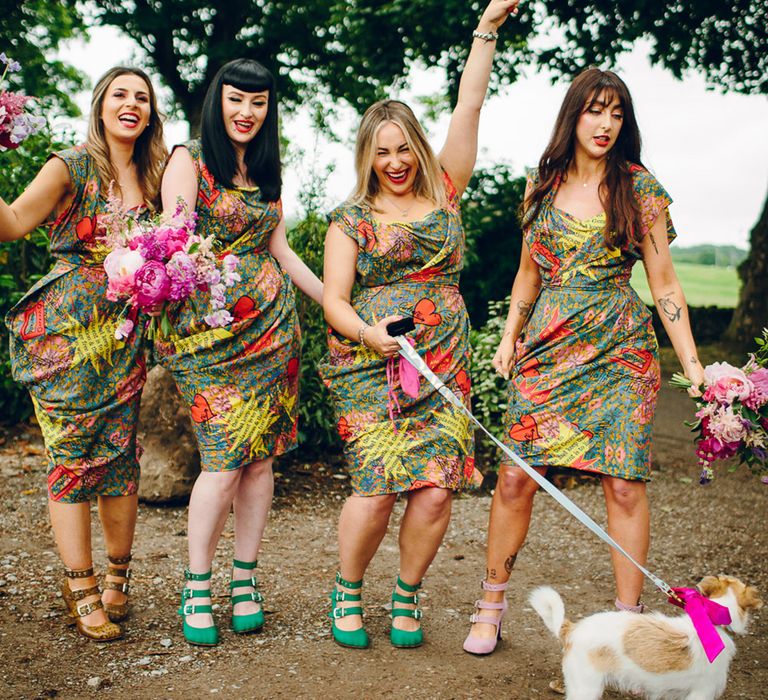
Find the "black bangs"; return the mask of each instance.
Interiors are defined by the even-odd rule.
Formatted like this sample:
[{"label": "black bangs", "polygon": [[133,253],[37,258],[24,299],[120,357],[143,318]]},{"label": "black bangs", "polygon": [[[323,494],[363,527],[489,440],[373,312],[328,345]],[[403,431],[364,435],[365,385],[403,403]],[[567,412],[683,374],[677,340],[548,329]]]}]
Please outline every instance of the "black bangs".
[{"label": "black bangs", "polygon": [[229,63],[225,66],[220,78],[222,84],[230,85],[239,90],[246,92],[259,92],[274,89],[274,80],[272,74],[263,66],[255,61],[244,59],[239,59]]},{"label": "black bangs", "polygon": [[224,65],[217,73],[209,87],[204,101],[201,118],[201,139],[204,161],[216,180],[231,189],[238,164],[235,149],[227,134],[222,115],[222,86],[227,85],[247,93],[268,91],[266,117],[259,131],[246,148],[244,160],[249,179],[257,185],[265,201],[277,201],[281,195],[281,167],[279,147],[277,95],[273,75],[261,64],[251,59],[237,59]]}]

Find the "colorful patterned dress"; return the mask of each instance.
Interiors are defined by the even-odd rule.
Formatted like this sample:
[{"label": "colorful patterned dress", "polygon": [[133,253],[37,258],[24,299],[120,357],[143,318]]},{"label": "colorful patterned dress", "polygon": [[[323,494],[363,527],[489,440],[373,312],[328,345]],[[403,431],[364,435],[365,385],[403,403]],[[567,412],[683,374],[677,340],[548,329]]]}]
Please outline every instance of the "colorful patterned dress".
[{"label": "colorful patterned dress", "polygon": [[[553,206],[557,187],[547,195],[537,218],[524,234],[533,260],[539,267],[543,285],[516,347],[517,360],[511,381],[505,423],[505,443],[533,466],[567,467],[633,480],[650,480],[650,433],[660,381],[657,341],[651,324],[651,313],[629,284],[632,266],[639,258],[639,252],[607,248],[603,238],[605,213],[582,221]],[[633,166],[633,187],[641,212],[643,234],[647,234],[659,215],[665,215],[669,241],[676,236],[668,211],[671,198],[648,171]],[[529,176],[529,185],[537,183],[537,172]]]},{"label": "colorful patterned dress", "polygon": [[73,191],[71,205],[49,226],[50,250],[56,261],[51,271],[35,285],[7,315],[13,378],[28,387],[44,438],[48,463],[48,490],[51,500],[71,503],[88,501],[98,495],[119,496],[137,492],[139,475],[136,433],[140,395],[146,376],[143,328],[139,325],[125,342],[114,338],[122,305],[106,300],[107,279],[102,263],[107,252],[98,240],[98,218],[106,212],[106,200],[100,193],[100,180],[93,160],[81,146],[54,154],[68,167]]},{"label": "colorful patterned dress", "polygon": [[[391,395],[387,377],[387,360],[361,344],[348,340],[329,328],[327,358],[319,369],[334,401],[338,431],[344,443],[347,466],[355,493],[367,496],[407,491],[430,486],[457,489],[479,484],[482,476],[475,470],[473,432],[466,417],[457,412],[423,379],[416,398],[405,393],[398,383],[396,365]],[[469,354],[469,320],[458,285],[464,250],[464,239],[457,192],[446,176],[448,204],[417,221],[405,223],[380,223],[369,209],[358,206],[339,206],[328,217],[359,245],[352,305],[363,320],[372,325],[389,314],[412,315],[416,323],[415,348],[431,368],[469,406],[470,397]]]},{"label": "colorful patterned dress", "polygon": [[241,281],[227,291],[227,307],[235,319],[229,327],[209,328],[202,319],[208,304],[206,294],[198,294],[168,314],[177,335],[168,340],[155,340],[155,351],[161,363],[172,372],[184,401],[189,407],[201,456],[202,470],[209,471],[234,470],[261,459],[281,454],[294,447],[296,442],[300,336],[292,281],[268,250],[270,236],[282,218],[281,202],[264,202],[256,188],[226,188],[216,182],[204,163],[200,141],[185,143],[192,157],[198,178],[197,231],[204,236],[214,234],[224,249],[238,256]]}]

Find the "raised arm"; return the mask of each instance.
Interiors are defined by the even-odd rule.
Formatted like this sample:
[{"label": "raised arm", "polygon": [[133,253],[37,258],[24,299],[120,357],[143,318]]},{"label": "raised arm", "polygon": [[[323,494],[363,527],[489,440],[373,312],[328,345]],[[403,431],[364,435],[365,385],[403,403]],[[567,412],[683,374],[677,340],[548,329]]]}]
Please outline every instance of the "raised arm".
[{"label": "raised arm", "polygon": [[696,347],[691,330],[686,300],[672,263],[666,232],[666,210],[663,210],[641,243],[643,261],[650,290],[660,317],[687,378],[696,386],[703,382],[703,369],[699,361]]},{"label": "raised arm", "polygon": [[277,259],[281,266],[289,275],[296,286],[316,302],[322,305],[323,284],[317,277],[298,256],[289,245],[287,238],[285,221],[282,217],[280,222],[271,235],[269,243],[269,250],[273,257]]},{"label": "raised arm", "polygon": [[439,161],[448,174],[461,196],[472,174],[477,154],[477,138],[480,112],[486,94],[497,41],[488,37],[497,32],[510,13],[515,12],[520,0],[491,0],[480,19],[475,32],[488,35],[484,38],[473,37],[470,53],[467,59],[460,81],[457,103],[452,114],[446,141],[439,156]]},{"label": "raised arm", "polygon": [[192,157],[187,148],[180,146],[175,148],[166,167],[162,181],[161,192],[163,211],[170,213],[174,211],[180,198],[185,202],[188,212],[195,211],[198,192],[198,181]]},{"label": "raised arm", "polygon": [[54,157],[47,161],[38,174],[21,195],[10,206],[0,197],[0,241],[13,241],[25,236],[45,221],[50,215],[71,193],[71,180],[67,166],[60,158]]},{"label": "raised arm", "polygon": [[371,326],[361,319],[351,304],[351,297],[354,284],[358,251],[357,243],[346,235],[336,223],[331,223],[326,236],[324,257],[323,288],[323,306],[325,318],[333,329],[350,340],[360,342],[386,357],[394,356],[400,350],[397,341],[386,333],[386,325],[402,316],[390,316],[380,320]]}]

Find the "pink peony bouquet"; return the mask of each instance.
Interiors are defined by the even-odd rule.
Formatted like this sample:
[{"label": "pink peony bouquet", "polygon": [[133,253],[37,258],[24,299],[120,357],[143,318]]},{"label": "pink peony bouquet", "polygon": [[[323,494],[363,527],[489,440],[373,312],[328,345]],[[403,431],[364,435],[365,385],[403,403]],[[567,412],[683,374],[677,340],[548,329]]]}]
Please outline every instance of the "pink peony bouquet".
[{"label": "pink peony bouquet", "polygon": [[[761,476],[763,483],[768,483],[768,394],[768,329],[764,329],[763,338],[757,339],[759,351],[751,356],[744,367],[738,368],[724,362],[717,362],[707,366],[704,371],[704,384],[699,388],[702,394],[694,399],[697,404],[696,421],[690,424],[693,430],[698,432],[696,439],[696,451],[702,470],[700,481],[704,485],[713,479],[714,474],[711,464],[715,461],[736,456],[756,474]],[[670,383],[679,388],[688,389],[692,384],[685,376],[675,373]]]},{"label": "pink peony bouquet", "polygon": [[109,252],[103,262],[108,280],[107,297],[110,301],[125,302],[122,320],[115,333],[117,340],[126,339],[133,331],[139,311],[149,315],[149,336],[172,336],[173,330],[167,313],[168,305],[185,301],[197,290],[209,293],[209,309],[202,319],[209,327],[224,327],[234,319],[226,308],[225,291],[241,279],[236,270],[240,261],[232,252],[217,256],[215,237],[204,238],[195,233],[196,214],[187,214],[185,207],[180,204],[171,218],[156,217],[148,222],[138,221],[122,208],[120,202],[110,193],[108,214],[101,219],[104,229],[103,241]]},{"label": "pink peony bouquet", "polygon": [[[19,93],[0,89],[0,152],[15,149],[29,136],[38,132],[46,122],[44,118],[31,115],[25,112],[25,106],[32,98]],[[4,67],[0,81],[1,85],[8,73],[14,73],[22,70],[18,61],[10,60],[3,51],[0,55],[0,62]]]}]

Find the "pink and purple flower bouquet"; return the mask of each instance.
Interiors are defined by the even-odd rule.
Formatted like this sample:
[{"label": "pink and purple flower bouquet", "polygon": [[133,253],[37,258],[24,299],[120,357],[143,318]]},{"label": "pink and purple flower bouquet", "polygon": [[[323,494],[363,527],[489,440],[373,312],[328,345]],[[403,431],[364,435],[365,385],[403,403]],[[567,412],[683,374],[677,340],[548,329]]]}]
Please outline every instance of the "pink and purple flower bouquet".
[{"label": "pink and purple flower bouquet", "polygon": [[149,336],[169,337],[174,333],[167,311],[169,305],[188,300],[197,289],[209,294],[208,309],[202,320],[210,327],[224,327],[234,319],[226,308],[225,291],[241,279],[236,270],[240,260],[232,253],[216,254],[216,239],[212,236],[204,238],[195,233],[196,215],[187,213],[184,206],[179,205],[171,218],[155,217],[146,223],[138,221],[122,208],[120,202],[110,192],[109,213],[101,221],[105,229],[103,241],[109,252],[103,262],[108,280],[107,299],[125,304],[122,320],[115,333],[116,339],[125,339],[133,332],[139,312],[149,316]]},{"label": "pink and purple flower bouquet", "polygon": [[[29,136],[38,132],[45,123],[45,118],[31,115],[25,111],[26,104],[34,98],[15,92],[5,90],[0,88],[0,152],[15,149]],[[7,74],[19,72],[21,68],[20,64],[8,57],[3,51],[0,55],[0,63],[4,67],[0,81],[1,85]]]},{"label": "pink and purple flower bouquet", "polygon": [[[697,406],[696,421],[689,424],[698,434],[695,439],[696,451],[702,470],[700,481],[704,485],[713,479],[714,474],[711,464],[716,461],[738,456],[741,464],[745,464],[757,475],[761,476],[763,483],[768,483],[768,329],[764,329],[763,338],[757,339],[759,351],[752,355],[744,367],[738,368],[724,362],[716,362],[704,368],[704,385],[700,387],[701,396],[695,398]],[[670,383],[679,388],[688,389],[692,384],[687,378],[679,374],[674,374]]]}]

